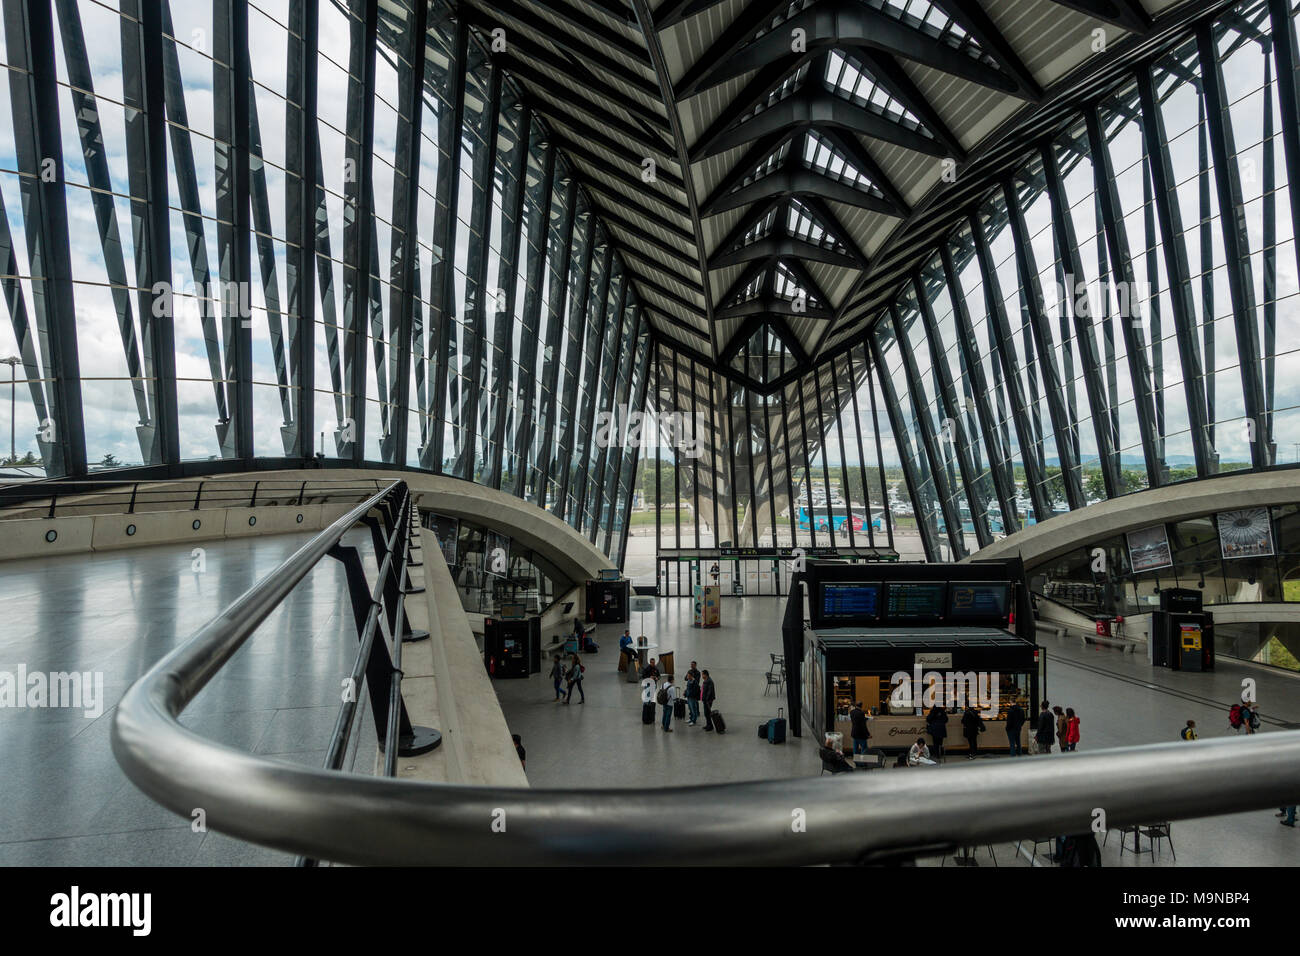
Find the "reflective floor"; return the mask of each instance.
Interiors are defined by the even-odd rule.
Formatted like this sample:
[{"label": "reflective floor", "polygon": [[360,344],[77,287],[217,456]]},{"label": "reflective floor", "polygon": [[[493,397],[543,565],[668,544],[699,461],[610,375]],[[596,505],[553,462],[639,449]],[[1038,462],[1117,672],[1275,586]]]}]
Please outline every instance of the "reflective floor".
[{"label": "reflective floor", "polygon": [[[675,653],[675,669],[681,676],[692,658],[711,671],[729,731],[723,738],[674,720],[672,735],[641,723],[639,688],[616,673],[618,627],[601,626],[601,653],[587,658],[586,704],[555,704],[550,682],[542,677],[495,683],[512,731],[524,735],[529,781],[535,788],[586,785],[641,787],[744,780],[820,774],[820,763],[812,737],[790,738],[785,746],[773,746],[757,738],[757,724],[775,715],[784,698],[764,691],[770,652],[780,652],[780,621],[785,599],[750,597],[723,599],[721,628],[701,631],[690,626],[692,603],[688,598],[661,599],[659,613],[645,615],[644,631],[650,640]],[[1300,728],[1300,677],[1254,665],[1221,660],[1218,671],[1204,675],[1151,669],[1143,656],[1047,637],[1048,695],[1052,702],[1075,708],[1081,719],[1081,750],[1176,740],[1187,719],[1195,719],[1202,738],[1231,734],[1225,714],[1239,695],[1243,676],[1256,679],[1264,732]],[[1171,834],[1178,863],[1162,841],[1158,854],[1132,854],[1132,836],[1121,857],[1118,832],[1110,835],[1103,850],[1104,865],[1300,865],[1300,831],[1283,828],[1269,811],[1174,823]],[[1030,846],[1000,845],[992,851],[998,865],[1029,866]],[[989,850],[981,848],[975,861],[990,866]],[[633,615],[633,634],[640,633],[640,615]],[[944,766],[919,772],[943,774]],[[937,858],[921,862],[938,865],[946,861]],[[1072,759],[1066,754],[1043,759]]]},{"label": "reflective floor", "polygon": [[[291,858],[210,832],[194,832],[189,822],[152,803],[125,778],[111,753],[109,733],[114,706],[134,680],[301,545],[309,534],[206,543],[200,556],[187,547],[164,547],[0,564],[0,603],[7,623],[0,638],[0,671],[36,673],[79,671],[103,676],[103,699],[91,708],[0,708],[0,750],[5,771],[0,777],[0,865],[199,865],[287,863]],[[204,735],[238,748],[310,765],[321,765],[338,708],[340,683],[355,655],[356,639],[341,628],[351,621],[341,566],[327,559],[313,572],[187,709],[181,721]],[[374,765],[374,731],[367,715],[354,765],[367,771]],[[355,534],[349,542],[359,546],[373,577],[368,534]]]}]

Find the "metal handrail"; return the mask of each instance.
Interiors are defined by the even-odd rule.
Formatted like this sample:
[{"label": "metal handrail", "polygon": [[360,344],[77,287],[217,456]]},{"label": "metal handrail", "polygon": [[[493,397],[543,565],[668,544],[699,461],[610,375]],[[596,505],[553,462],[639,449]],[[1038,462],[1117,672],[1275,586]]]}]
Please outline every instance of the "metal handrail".
[{"label": "metal handrail", "polygon": [[201,807],[210,827],[231,836],[295,854],[356,865],[758,864],[777,865],[870,861],[982,843],[1089,830],[1100,809],[1109,828],[1288,805],[1300,795],[1300,731],[1167,744],[920,771],[877,773],[642,790],[541,790],[431,784],[314,769],[240,751],[205,739],[179,723],[179,715],[274,609],[347,532],[395,488],[392,484],[321,532],[135,683],[117,707],[112,729],[112,749],[128,777],[150,797],[188,819]]}]

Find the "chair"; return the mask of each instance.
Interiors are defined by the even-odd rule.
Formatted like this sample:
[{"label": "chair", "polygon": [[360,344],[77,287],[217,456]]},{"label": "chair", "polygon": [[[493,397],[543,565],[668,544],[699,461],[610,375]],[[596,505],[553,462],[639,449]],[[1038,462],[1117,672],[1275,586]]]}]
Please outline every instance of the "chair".
[{"label": "chair", "polygon": [[[1153,848],[1143,850],[1140,846],[1140,838],[1143,833],[1143,828],[1137,824],[1118,828],[1121,835],[1120,853],[1121,857],[1126,851],[1135,853],[1154,852]],[[1129,833],[1133,834],[1135,844],[1131,850],[1127,846],[1125,840]],[[1103,840],[1103,847],[1107,844],[1110,832],[1109,828]]]},{"label": "chair", "polygon": [[1154,856],[1160,840],[1166,840],[1175,861],[1176,855],[1171,836],[1171,823],[1165,822],[1141,825],[1138,829],[1140,833],[1148,838],[1151,844],[1152,852]]},{"label": "chair", "polygon": [[765,673],[765,685],[764,696],[767,696],[769,690],[775,685],[778,689],[778,694],[783,685],[783,681],[781,676],[770,671]]},{"label": "chair", "polygon": [[855,771],[854,768],[850,763],[829,759],[827,755],[830,753],[829,748],[820,748],[819,753],[822,765],[822,774],[829,772],[835,774]]},{"label": "chair", "polygon": [[[955,865],[962,866],[979,866],[975,858],[975,852],[979,847],[959,847],[952,855]],[[985,844],[995,867],[998,865],[992,844]],[[941,862],[941,867],[945,865],[949,854],[945,854]]]},{"label": "chair", "polygon": [[[1037,858],[1037,847],[1040,845],[1046,845],[1050,847],[1049,860],[1055,857],[1056,837],[1046,837],[1044,838],[1034,838],[1029,842],[1032,842],[1031,865]],[[1023,839],[1016,843],[1016,853],[1019,854],[1022,844],[1027,841]]]}]

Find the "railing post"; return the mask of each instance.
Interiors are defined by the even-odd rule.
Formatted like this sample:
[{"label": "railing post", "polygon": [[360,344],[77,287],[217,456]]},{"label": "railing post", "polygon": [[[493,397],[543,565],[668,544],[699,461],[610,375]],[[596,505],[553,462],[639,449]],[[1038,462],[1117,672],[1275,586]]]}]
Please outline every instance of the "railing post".
[{"label": "railing post", "polygon": [[[398,605],[404,598],[401,592],[398,578],[403,566],[400,550],[390,563],[390,570],[381,583],[384,609],[390,634],[397,636],[398,620]],[[382,568],[384,560],[388,553],[388,545],[380,519],[368,515],[363,521],[370,528],[375,551],[377,565]],[[430,632],[412,629],[408,620],[402,615],[400,639],[406,643],[427,639]],[[394,546],[399,549],[405,547],[400,534],[394,537]],[[380,506],[386,516],[391,512],[386,505]]]},{"label": "railing post", "polygon": [[257,495],[260,484],[260,481],[256,481],[251,496],[248,507],[252,508],[256,506]]},{"label": "railing post", "polygon": [[55,511],[57,500],[57,494],[51,494],[50,506],[48,511],[47,518],[52,519],[55,517]]},{"label": "railing post", "polygon": [[199,510],[200,506],[200,501],[203,488],[205,482],[200,481],[196,492],[196,496],[194,501],[193,510]]},{"label": "railing post", "polygon": [[300,488],[300,492],[298,497],[297,506],[301,507],[303,504],[305,494],[305,490],[307,482],[304,480],[301,484]]},{"label": "railing post", "polygon": [[134,509],[139,485],[136,482],[133,486],[127,514],[134,514]]}]

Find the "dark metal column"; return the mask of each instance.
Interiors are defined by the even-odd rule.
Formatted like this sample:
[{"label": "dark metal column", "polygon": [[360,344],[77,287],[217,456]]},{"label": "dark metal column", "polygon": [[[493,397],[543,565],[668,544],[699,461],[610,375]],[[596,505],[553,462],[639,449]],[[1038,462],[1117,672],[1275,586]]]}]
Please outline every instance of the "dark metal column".
[{"label": "dark metal column", "polygon": [[298,188],[286,188],[287,260],[288,317],[291,324],[291,361],[299,391],[298,414],[298,457],[312,459],[315,451],[314,391],[315,387],[315,196],[317,188],[315,157],[319,149],[316,113],[318,78],[318,34],[319,0],[292,0],[290,7],[287,70],[286,161],[290,172],[299,175]]},{"label": "dark metal column", "polygon": [[[927,524],[922,517],[922,502],[919,494],[920,480],[916,470],[916,460],[910,437],[899,417],[901,407],[886,366],[876,337],[869,332],[867,338],[870,346],[875,367],[880,373],[879,378],[888,416],[894,435],[906,484],[912,501],[917,528],[927,561],[938,561],[938,550],[931,538]],[[891,531],[891,548],[893,543]]]}]

